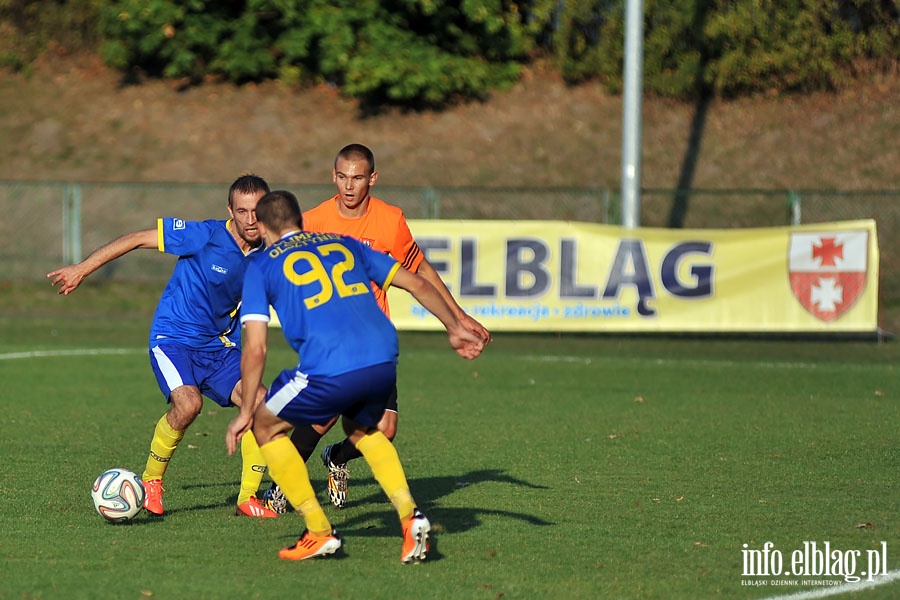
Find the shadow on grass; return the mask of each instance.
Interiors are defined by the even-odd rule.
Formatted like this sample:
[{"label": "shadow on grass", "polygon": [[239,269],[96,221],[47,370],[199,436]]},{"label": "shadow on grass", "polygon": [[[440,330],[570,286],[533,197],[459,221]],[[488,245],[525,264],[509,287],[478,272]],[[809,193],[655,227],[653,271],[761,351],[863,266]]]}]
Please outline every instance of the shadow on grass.
[{"label": "shadow on grass", "polygon": [[221,510],[229,508],[234,509],[236,501],[236,495],[231,498],[220,502],[198,505],[193,505],[187,504],[183,506],[178,506],[172,507],[167,504],[165,506],[165,511],[163,515],[157,515],[146,510],[140,512],[151,522],[158,522],[164,520],[166,517],[180,513],[189,513],[198,511],[217,510]]},{"label": "shadow on grass", "polygon": [[[536,515],[500,509],[480,507],[442,507],[437,505],[438,500],[464,488],[485,483],[501,483],[532,489],[549,489],[543,486],[510,476],[500,469],[487,469],[456,475],[410,479],[410,487],[417,502],[432,522],[436,533],[458,533],[468,531],[481,525],[484,516],[499,516],[524,522],[534,526],[551,526],[555,524]],[[340,529],[360,536],[383,537],[395,536],[397,532],[397,520],[383,492],[379,491],[349,502],[348,507],[371,505],[377,510],[347,517],[342,523]],[[358,479],[357,484],[378,485],[372,477]],[[373,524],[373,517],[378,522]]]},{"label": "shadow on grass", "polygon": [[[477,507],[443,507],[436,505],[439,500],[467,487],[488,483],[498,483],[532,489],[550,489],[546,486],[538,485],[509,475],[502,469],[484,469],[462,474],[410,479],[410,487],[419,505],[433,523],[435,533],[444,534],[465,532],[480,526],[485,516],[499,516],[524,522],[539,527],[551,526],[555,524],[536,515],[500,509]],[[351,508],[368,505],[372,506],[372,510],[357,514],[350,511],[339,511],[343,519],[332,518],[339,532],[365,537],[392,537],[397,535],[398,529],[396,516],[381,489],[377,491],[350,501],[347,506]],[[168,508],[165,515],[196,511],[218,510],[235,506],[237,494],[231,494],[221,502]],[[238,482],[216,482],[212,483],[195,483],[182,485],[181,489],[225,487],[237,489]],[[378,486],[377,482],[370,476],[353,480],[357,486]],[[314,489],[322,489],[324,481],[318,482],[313,480]],[[150,521],[166,518],[150,515]],[[434,547],[429,554],[429,559],[436,556]],[[328,510],[327,500],[320,499]]]}]

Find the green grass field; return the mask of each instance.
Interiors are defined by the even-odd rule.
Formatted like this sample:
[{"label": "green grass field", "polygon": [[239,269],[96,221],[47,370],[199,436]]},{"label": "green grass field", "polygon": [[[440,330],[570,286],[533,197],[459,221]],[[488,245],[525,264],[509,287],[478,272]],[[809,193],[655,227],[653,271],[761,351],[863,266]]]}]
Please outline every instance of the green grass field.
[{"label": "green grass field", "polygon": [[[234,412],[208,402],[174,457],[166,478],[167,515],[157,519],[143,513],[127,525],[107,525],[92,509],[89,486],[100,472],[115,465],[142,471],[153,426],[165,409],[148,364],[144,342],[150,314],[129,304],[90,309],[94,291],[85,286],[81,299],[35,299],[16,314],[0,301],[0,407],[0,537],[0,598],[501,598],[766,598],[792,594],[809,599],[854,589],[799,582],[842,577],[744,576],[745,549],[758,550],[771,541],[789,570],[792,554],[809,542],[860,557],[853,573],[865,571],[869,555],[886,556],[886,575],[852,599],[900,598],[900,467],[898,343],[497,334],[484,356],[471,363],[454,356],[441,334],[401,334],[399,451],[415,496],[434,524],[433,552],[423,565],[401,566],[399,523],[363,461],[351,464],[350,502],[343,511],[325,507],[346,543],[337,558],[297,563],[276,559],[277,548],[291,544],[304,526],[295,513],[264,522],[233,516],[241,460],[225,456],[224,432]],[[268,377],[295,360],[282,344],[270,353]],[[309,471],[323,503],[325,471],[315,458]]]}]

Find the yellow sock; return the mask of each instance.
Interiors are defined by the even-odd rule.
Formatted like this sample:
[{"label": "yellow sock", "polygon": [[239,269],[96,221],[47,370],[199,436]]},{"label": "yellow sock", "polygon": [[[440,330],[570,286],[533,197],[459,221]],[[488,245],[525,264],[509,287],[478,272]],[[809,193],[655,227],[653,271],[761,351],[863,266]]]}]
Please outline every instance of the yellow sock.
[{"label": "yellow sock", "polygon": [[260,449],[273,479],[281,488],[287,499],[296,510],[302,514],[305,519],[307,528],[312,534],[321,536],[330,535],[332,531],[332,527],[316,497],[310,481],[306,466],[289,437],[281,436],[273,441],[263,445]]},{"label": "yellow sock", "polygon": [[149,455],[142,478],[145,481],[163,478],[169,462],[184,435],[184,431],[179,431],[172,428],[167,421],[167,415],[164,414],[157,423],[151,443]]},{"label": "yellow sock", "polygon": [[252,431],[247,431],[241,441],[242,468],[241,483],[237,503],[239,505],[247,501],[256,494],[261,484],[266,468],[265,460]]},{"label": "yellow sock", "polygon": [[376,431],[363,437],[356,447],[363,455],[370,467],[375,478],[379,483],[397,511],[402,522],[411,517],[416,507],[415,503],[411,495],[406,477],[396,449],[383,433]]}]

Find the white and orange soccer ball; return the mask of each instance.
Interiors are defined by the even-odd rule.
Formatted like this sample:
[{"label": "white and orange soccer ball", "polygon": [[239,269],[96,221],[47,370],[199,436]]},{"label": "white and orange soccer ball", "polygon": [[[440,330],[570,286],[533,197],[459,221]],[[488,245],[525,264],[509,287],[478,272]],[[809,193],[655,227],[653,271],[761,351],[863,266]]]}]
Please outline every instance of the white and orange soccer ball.
[{"label": "white and orange soccer ball", "polygon": [[145,496],[144,486],[139,476],[130,470],[122,468],[112,468],[101,474],[94,482],[91,494],[94,505],[98,513],[110,522],[122,522],[130,520],[142,510]]}]

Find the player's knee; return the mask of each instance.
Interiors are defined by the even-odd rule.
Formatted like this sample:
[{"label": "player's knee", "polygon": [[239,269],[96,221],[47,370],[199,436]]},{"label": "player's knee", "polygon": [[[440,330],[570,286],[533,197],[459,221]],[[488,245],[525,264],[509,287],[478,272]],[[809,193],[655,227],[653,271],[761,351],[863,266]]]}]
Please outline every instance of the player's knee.
[{"label": "player's knee", "polygon": [[181,431],[186,430],[199,414],[200,410],[191,406],[173,406],[168,413],[168,420],[171,427],[176,430]]},{"label": "player's knee", "polygon": [[183,430],[187,428],[201,412],[202,406],[202,397],[188,394],[175,394],[173,393],[171,397],[172,404],[168,413],[168,420],[170,425],[177,430]]}]

